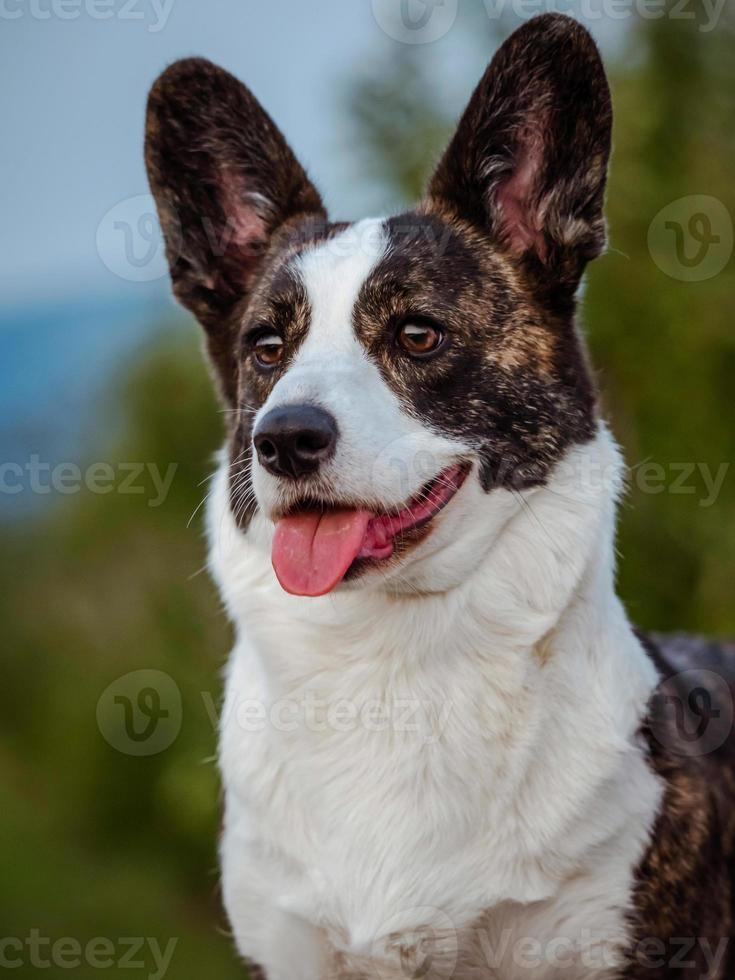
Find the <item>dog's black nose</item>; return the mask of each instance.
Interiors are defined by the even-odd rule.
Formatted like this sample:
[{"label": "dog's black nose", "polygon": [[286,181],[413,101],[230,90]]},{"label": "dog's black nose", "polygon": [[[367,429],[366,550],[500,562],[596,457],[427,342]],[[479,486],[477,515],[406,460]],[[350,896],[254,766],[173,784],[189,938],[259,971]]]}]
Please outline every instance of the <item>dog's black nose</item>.
[{"label": "dog's black nose", "polygon": [[258,423],[253,435],[253,440],[260,463],[272,474],[289,478],[298,478],[315,472],[333,453],[336,445],[338,433],[336,422],[331,414],[319,407],[306,404],[284,406],[272,409]]}]

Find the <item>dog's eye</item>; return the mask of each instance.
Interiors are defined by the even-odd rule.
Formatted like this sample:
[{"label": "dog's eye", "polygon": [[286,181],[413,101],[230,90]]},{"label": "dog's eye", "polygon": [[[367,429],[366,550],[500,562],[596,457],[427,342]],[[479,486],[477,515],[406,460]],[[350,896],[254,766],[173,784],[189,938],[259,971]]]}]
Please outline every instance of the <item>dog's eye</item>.
[{"label": "dog's eye", "polygon": [[283,341],[281,337],[273,331],[269,330],[263,332],[257,336],[253,344],[253,355],[255,360],[261,367],[270,368],[281,362],[283,355]]},{"label": "dog's eye", "polygon": [[396,340],[400,348],[407,353],[417,357],[425,356],[435,352],[443,345],[445,334],[440,328],[432,324],[425,322],[410,321],[402,324],[397,331]]}]

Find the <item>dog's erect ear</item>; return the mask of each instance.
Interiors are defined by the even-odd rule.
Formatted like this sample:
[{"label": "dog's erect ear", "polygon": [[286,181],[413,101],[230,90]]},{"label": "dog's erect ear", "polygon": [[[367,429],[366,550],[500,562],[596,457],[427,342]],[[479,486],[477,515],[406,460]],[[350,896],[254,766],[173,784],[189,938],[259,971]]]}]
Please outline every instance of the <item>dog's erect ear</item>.
[{"label": "dog's erect ear", "polygon": [[476,89],[427,191],[430,200],[489,232],[494,241],[516,259],[524,261],[553,288],[575,289],[587,262],[601,253],[605,246],[604,193],[611,141],[612,111],[609,88],[599,53],[589,33],[576,21],[563,15],[547,14],[528,21],[502,45]]},{"label": "dog's erect ear", "polygon": [[249,90],[228,72],[203,59],[187,59],[174,63],[157,79],[149,95],[146,125],[145,155],[150,185],[158,208],[175,293],[180,302],[195,314],[207,331],[211,353],[221,374],[226,396],[230,395],[228,317],[234,305],[251,291],[273,233],[286,222],[301,216],[326,217],[321,199],[274,123]]}]

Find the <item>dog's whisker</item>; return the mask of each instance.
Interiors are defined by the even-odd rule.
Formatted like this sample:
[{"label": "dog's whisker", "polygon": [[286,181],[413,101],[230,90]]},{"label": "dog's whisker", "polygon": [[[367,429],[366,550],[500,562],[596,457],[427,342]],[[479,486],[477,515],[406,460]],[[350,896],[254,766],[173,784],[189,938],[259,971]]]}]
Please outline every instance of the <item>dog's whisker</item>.
[{"label": "dog's whisker", "polygon": [[199,511],[204,505],[213,493],[213,488],[205,495],[196,507],[189,518],[186,524],[187,530],[191,525],[194,519]]}]

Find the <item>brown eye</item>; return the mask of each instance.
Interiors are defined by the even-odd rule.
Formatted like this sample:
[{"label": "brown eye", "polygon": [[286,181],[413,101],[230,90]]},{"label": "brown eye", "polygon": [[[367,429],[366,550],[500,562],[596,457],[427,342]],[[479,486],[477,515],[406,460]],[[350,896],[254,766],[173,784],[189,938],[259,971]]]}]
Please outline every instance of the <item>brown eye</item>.
[{"label": "brown eye", "polygon": [[414,322],[407,322],[400,326],[396,335],[397,344],[407,353],[419,357],[430,354],[438,350],[444,339],[444,334],[441,329],[428,323]]},{"label": "brown eye", "polygon": [[259,335],[256,339],[253,346],[254,359],[261,367],[270,368],[281,362],[283,355],[283,341],[281,337],[273,331],[267,331]]}]

